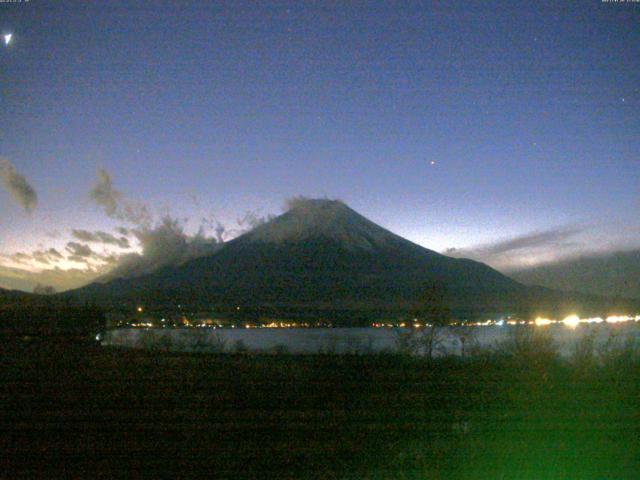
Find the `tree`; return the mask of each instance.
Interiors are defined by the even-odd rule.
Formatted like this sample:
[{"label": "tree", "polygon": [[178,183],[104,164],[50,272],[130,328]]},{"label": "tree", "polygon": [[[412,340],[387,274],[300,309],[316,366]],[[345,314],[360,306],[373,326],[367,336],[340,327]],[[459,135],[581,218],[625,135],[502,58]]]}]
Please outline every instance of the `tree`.
[{"label": "tree", "polygon": [[451,320],[451,312],[446,299],[446,292],[443,286],[435,284],[430,284],[424,289],[418,300],[410,311],[411,316],[410,321],[410,328],[414,328],[413,324],[414,320],[423,325],[421,333],[418,338],[418,342],[425,356],[431,360],[435,352],[443,348],[442,341],[442,327],[447,326]]},{"label": "tree", "polygon": [[33,293],[43,295],[51,295],[56,293],[56,289],[53,286],[43,285],[39,283],[33,288]]}]

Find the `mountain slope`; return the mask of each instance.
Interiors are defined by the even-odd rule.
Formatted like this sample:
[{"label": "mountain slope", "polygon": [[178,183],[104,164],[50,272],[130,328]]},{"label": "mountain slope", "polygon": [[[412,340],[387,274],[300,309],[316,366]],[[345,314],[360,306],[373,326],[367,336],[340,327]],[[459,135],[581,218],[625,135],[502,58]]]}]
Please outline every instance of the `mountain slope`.
[{"label": "mountain slope", "polygon": [[581,257],[524,269],[508,273],[514,278],[526,284],[535,284],[557,289],[578,291],[591,294],[640,299],[640,250],[629,250]]},{"label": "mountain slope", "polygon": [[483,264],[471,260],[450,258],[415,244],[373,223],[340,202],[324,200],[297,201],[288,212],[229,242],[213,255],[193,260],[178,267],[167,268],[139,278],[115,280],[106,284],[94,284],[68,294],[79,299],[106,304],[140,303],[166,308],[179,304],[195,308],[236,309],[268,315],[305,316],[320,313],[352,317],[356,311],[371,316],[407,313],[416,314],[437,307],[459,317],[473,317],[498,313],[529,312],[541,305],[557,308],[573,308],[579,298],[564,296],[551,291],[527,288]]}]

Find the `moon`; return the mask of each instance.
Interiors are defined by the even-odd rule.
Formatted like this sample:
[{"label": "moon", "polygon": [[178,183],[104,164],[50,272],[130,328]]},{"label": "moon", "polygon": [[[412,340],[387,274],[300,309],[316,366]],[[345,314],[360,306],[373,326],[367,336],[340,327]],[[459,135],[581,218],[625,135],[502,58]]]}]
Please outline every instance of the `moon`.
[{"label": "moon", "polygon": [[10,32],[9,34],[4,34],[3,37],[5,45],[9,45],[12,39],[12,35],[13,36]]}]

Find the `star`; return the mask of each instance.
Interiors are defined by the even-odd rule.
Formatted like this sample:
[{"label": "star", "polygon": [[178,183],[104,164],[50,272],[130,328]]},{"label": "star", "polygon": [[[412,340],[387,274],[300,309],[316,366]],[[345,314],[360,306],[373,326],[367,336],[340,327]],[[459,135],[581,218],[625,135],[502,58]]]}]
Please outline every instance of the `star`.
[{"label": "star", "polygon": [[12,34],[10,33],[8,34],[3,35],[3,37],[5,45],[9,45],[12,39]]},{"label": "star", "polygon": [[430,165],[432,165],[432,166],[436,164],[436,161],[432,160],[431,162],[430,160]]}]

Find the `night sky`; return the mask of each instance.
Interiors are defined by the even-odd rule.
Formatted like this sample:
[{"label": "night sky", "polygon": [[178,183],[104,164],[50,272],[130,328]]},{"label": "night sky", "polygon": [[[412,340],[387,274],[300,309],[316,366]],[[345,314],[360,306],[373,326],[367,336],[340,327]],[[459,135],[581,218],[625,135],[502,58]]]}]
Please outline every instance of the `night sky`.
[{"label": "night sky", "polygon": [[[141,250],[140,235],[115,231],[120,226],[153,232],[164,214],[180,221],[189,237],[211,215],[230,229],[247,212],[280,213],[285,199],[296,195],[338,198],[377,223],[430,249],[475,256],[499,268],[550,261],[578,254],[640,247],[640,3],[574,2],[260,2],[72,2],[35,0],[0,4],[0,30],[13,37],[0,45],[0,186],[0,287],[29,289],[40,280],[61,289],[76,285],[117,263],[117,256]],[[116,214],[94,194],[96,185],[109,186],[110,179],[118,202],[151,212],[145,225],[130,216]],[[82,240],[73,228],[128,238],[132,249],[121,248],[111,241]],[[62,258],[50,255],[39,263],[36,257],[52,247]],[[82,254],[87,245],[94,256]]]}]

